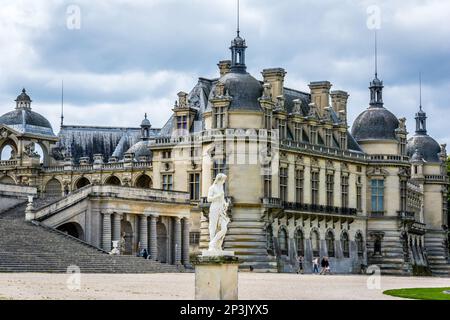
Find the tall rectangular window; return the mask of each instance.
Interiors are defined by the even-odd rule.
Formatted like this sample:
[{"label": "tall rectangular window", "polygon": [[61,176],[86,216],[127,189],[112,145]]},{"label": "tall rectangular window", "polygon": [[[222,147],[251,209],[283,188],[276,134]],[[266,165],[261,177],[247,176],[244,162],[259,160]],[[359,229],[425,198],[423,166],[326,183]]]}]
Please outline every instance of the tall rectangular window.
[{"label": "tall rectangular window", "polygon": [[265,127],[267,130],[271,130],[272,128],[272,115],[271,111],[267,109],[266,111],[265,109],[265,115],[264,113],[265,121]]},{"label": "tall rectangular window", "polygon": [[[213,162],[212,175],[212,181],[213,183],[215,179],[218,174],[221,173],[226,174],[226,165],[225,160],[216,160]],[[224,188],[226,191],[226,187],[227,183],[224,184]]]},{"label": "tall rectangular window", "polygon": [[319,203],[319,172],[315,171],[311,172],[311,204],[314,205],[318,205]]},{"label": "tall rectangular window", "polygon": [[326,202],[327,206],[333,206],[334,204],[334,174],[327,174],[326,177]]},{"label": "tall rectangular window", "polygon": [[225,127],[225,108],[223,107],[215,107],[215,112],[214,117],[215,115],[215,124],[217,129],[221,129]]},{"label": "tall rectangular window", "polygon": [[301,124],[297,123],[295,123],[294,126],[294,135],[295,141],[300,142],[302,141],[302,129]]},{"label": "tall rectangular window", "polygon": [[402,155],[406,155],[406,146],[407,142],[405,138],[400,138],[400,154]]},{"label": "tall rectangular window", "polygon": [[349,177],[345,175],[342,175],[341,178],[341,189],[342,203],[342,207],[344,208],[348,208],[349,206],[349,192],[348,194],[349,188]]},{"label": "tall rectangular window", "polygon": [[272,177],[270,174],[266,174],[265,176],[264,174],[264,197],[268,198],[272,197]]},{"label": "tall rectangular window", "polygon": [[357,209],[358,211],[362,211],[362,187],[361,185],[357,185],[356,188],[356,201]]},{"label": "tall rectangular window", "polygon": [[347,148],[347,133],[345,132],[341,132],[340,137],[340,143],[341,149],[342,149],[346,150]]},{"label": "tall rectangular window", "polygon": [[317,144],[317,128],[314,126],[310,126],[310,143],[313,144]]},{"label": "tall rectangular window", "polygon": [[286,168],[280,168],[280,200],[283,201],[287,201],[287,197],[288,181],[288,169]]},{"label": "tall rectangular window", "polygon": [[163,174],[162,177],[162,189],[165,190],[173,190],[173,175],[171,174]]},{"label": "tall rectangular window", "polygon": [[332,145],[332,133],[331,129],[325,129],[325,142],[326,146],[331,147]]},{"label": "tall rectangular window", "polygon": [[278,126],[280,139],[286,139],[287,135],[286,120],[280,119],[278,119]]},{"label": "tall rectangular window", "polygon": [[371,182],[371,200],[372,212],[383,212],[384,210],[384,180],[376,179],[372,179]]},{"label": "tall rectangular window", "polygon": [[407,210],[407,181],[405,180],[401,180],[400,183],[400,210],[404,212],[405,211]]},{"label": "tall rectangular window", "polygon": [[200,198],[200,174],[198,173],[190,173],[189,176],[189,181],[190,199],[193,200],[199,200]]},{"label": "tall rectangular window", "polygon": [[299,203],[303,203],[304,201],[304,170],[302,169],[297,169],[296,171],[295,182],[296,180],[295,186],[296,184],[296,202]]}]

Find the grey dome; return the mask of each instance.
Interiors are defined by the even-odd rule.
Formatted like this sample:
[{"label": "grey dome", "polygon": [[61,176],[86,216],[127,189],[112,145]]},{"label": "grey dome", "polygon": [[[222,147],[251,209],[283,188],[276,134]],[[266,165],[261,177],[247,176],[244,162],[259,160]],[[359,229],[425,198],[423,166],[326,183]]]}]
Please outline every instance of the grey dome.
[{"label": "grey dome", "polygon": [[151,125],[150,121],[146,118],[141,122],[141,127],[145,127],[146,126],[150,127]]},{"label": "grey dome", "polygon": [[[262,96],[263,88],[260,82],[248,73],[229,72],[218,80],[225,85],[225,90],[232,98],[230,105],[230,110],[236,109],[243,110],[250,110],[261,111],[261,108],[258,99]],[[211,91],[210,99],[215,91],[215,84]]]},{"label": "grey dome", "polygon": [[28,109],[16,109],[12,111],[5,114],[0,117],[0,124],[8,126],[22,133],[27,133],[47,135],[54,136],[51,124],[46,118],[39,114],[35,112]]},{"label": "grey dome", "polygon": [[26,94],[26,92],[25,88],[23,88],[22,93],[19,95],[18,96],[15,101],[18,102],[23,101],[27,102],[31,102],[32,101],[28,94]]},{"label": "grey dome", "polygon": [[395,140],[396,138],[395,130],[399,127],[399,122],[396,116],[384,107],[375,106],[371,106],[357,117],[352,127],[352,135],[357,141],[370,140]]},{"label": "grey dome", "polygon": [[407,154],[411,157],[418,151],[423,160],[427,162],[432,162],[439,163],[440,161],[439,154],[441,151],[440,145],[431,137],[425,134],[417,134],[417,132],[414,136],[409,139],[407,143]]},{"label": "grey dome", "polygon": [[139,160],[139,158],[143,156],[150,157],[152,156],[152,153],[150,149],[150,141],[139,141],[130,148],[126,153],[134,153],[136,161],[137,160]]}]

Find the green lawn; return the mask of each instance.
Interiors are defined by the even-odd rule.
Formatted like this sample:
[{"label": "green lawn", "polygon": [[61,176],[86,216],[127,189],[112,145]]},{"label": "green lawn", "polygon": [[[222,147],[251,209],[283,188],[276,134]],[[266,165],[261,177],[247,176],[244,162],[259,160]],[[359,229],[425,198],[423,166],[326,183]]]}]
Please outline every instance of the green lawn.
[{"label": "green lawn", "polygon": [[401,289],[387,290],[382,293],[393,296],[397,297],[413,299],[424,300],[450,300],[450,294],[444,294],[443,291],[450,291],[450,288],[415,288]]}]

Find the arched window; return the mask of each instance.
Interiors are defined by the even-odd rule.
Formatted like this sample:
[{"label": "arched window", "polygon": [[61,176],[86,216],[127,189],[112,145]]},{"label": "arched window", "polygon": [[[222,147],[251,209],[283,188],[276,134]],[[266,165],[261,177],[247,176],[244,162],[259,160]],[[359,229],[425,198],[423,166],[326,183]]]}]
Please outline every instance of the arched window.
[{"label": "arched window", "polygon": [[79,189],[86,186],[91,184],[91,182],[85,177],[80,178],[76,183],[75,188],[75,189]]},{"label": "arched window", "polygon": [[335,243],[334,234],[330,231],[328,231],[326,235],[326,241],[328,252],[328,256],[330,257],[334,257],[335,255]]},{"label": "arched window", "polygon": [[286,230],[284,228],[280,228],[278,235],[278,240],[280,251],[282,255],[287,255],[288,253],[288,238]]},{"label": "arched window", "polygon": [[349,240],[349,236],[348,236],[347,232],[343,232],[341,236],[341,242],[343,254],[344,258],[349,258],[350,256]]},{"label": "arched window", "polygon": [[60,182],[56,179],[54,178],[50,180],[49,180],[45,188],[45,197],[48,198],[57,198],[62,196],[62,186]]},{"label": "arched window", "polygon": [[135,183],[135,187],[140,188],[147,189],[152,188],[152,182],[151,178],[147,175],[145,174],[143,174],[137,178]]},{"label": "arched window", "polygon": [[9,184],[13,185],[16,184],[14,180],[14,179],[7,175],[3,175],[5,176],[0,177],[0,183],[3,184]]},{"label": "arched window", "polygon": [[121,184],[121,183],[120,179],[115,176],[110,176],[112,177],[107,178],[106,182],[105,180],[105,185],[118,186],[122,185]]},{"label": "arched window", "polygon": [[271,225],[268,225],[266,228],[266,246],[268,253],[268,254],[273,255],[273,230]]},{"label": "arched window", "polygon": [[6,160],[10,160],[14,159],[16,155],[15,150],[10,144],[6,144],[1,150],[0,155],[0,160],[4,161]]},{"label": "arched window", "polygon": [[297,252],[298,256],[304,256],[304,236],[302,230],[298,229],[296,233],[296,238]]},{"label": "arched window", "polygon": [[35,143],[35,152],[39,157],[41,165],[43,162],[44,164],[44,151],[42,147],[37,143]]},{"label": "arched window", "polygon": [[355,238],[357,247],[357,252],[359,257],[363,257],[364,253],[364,243],[363,238],[361,234],[362,233],[357,233]]},{"label": "arched window", "polygon": [[320,253],[320,238],[319,233],[315,230],[311,232],[311,236],[310,237],[313,254],[313,256],[318,257]]}]

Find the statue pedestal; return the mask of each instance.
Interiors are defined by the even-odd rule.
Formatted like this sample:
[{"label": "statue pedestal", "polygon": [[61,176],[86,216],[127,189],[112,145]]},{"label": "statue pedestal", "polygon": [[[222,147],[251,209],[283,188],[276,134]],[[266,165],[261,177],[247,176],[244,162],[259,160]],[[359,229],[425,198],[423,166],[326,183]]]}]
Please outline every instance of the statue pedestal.
[{"label": "statue pedestal", "polygon": [[238,271],[239,261],[237,257],[233,255],[218,255],[213,253],[209,255],[207,254],[199,256],[192,263],[195,267],[195,300],[238,300]]}]

